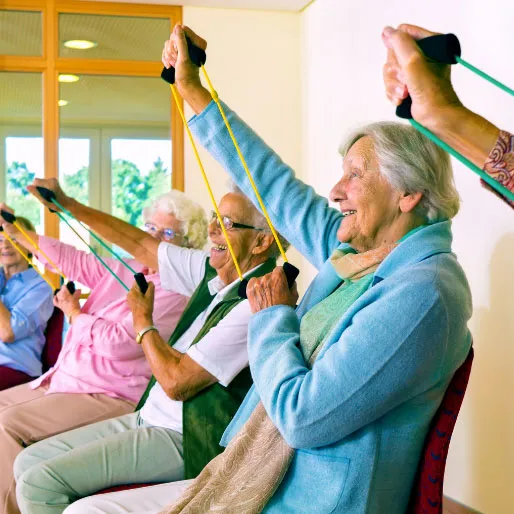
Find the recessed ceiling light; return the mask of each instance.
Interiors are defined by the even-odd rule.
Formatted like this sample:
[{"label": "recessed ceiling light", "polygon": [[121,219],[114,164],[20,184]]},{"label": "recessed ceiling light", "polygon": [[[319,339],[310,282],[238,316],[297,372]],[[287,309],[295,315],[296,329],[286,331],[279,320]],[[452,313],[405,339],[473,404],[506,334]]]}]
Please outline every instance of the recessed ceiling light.
[{"label": "recessed ceiling light", "polygon": [[68,105],[69,102],[65,100],[59,100],[58,102],[58,106],[61,107]]},{"label": "recessed ceiling light", "polygon": [[79,81],[79,76],[72,74],[60,74],[58,78],[59,82],[64,83],[73,83]]},{"label": "recessed ceiling light", "polygon": [[64,46],[71,49],[80,50],[85,50],[93,48],[97,46],[98,44],[99,43],[87,40],[69,40],[64,42]]}]

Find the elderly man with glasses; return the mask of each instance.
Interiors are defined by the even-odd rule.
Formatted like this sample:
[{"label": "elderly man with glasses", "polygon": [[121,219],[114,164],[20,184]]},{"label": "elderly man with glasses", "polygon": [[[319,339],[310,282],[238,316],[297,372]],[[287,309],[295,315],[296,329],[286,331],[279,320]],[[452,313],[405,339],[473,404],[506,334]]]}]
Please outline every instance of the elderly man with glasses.
[{"label": "elderly man with glasses", "polygon": [[[145,296],[134,286],[128,296],[138,339],[154,375],[135,413],[68,432],[33,445],[22,452],[15,464],[18,503],[23,513],[60,513],[72,502],[102,489],[126,483],[169,482],[193,477],[222,449],[219,444],[222,434],[252,384],[248,366],[247,329],[251,311],[248,301],[238,296],[239,277],[218,220],[213,218],[208,227],[211,247],[209,252],[177,246],[154,239],[150,234],[162,233],[164,238],[193,237],[186,224],[179,236],[175,226],[165,224],[158,216],[148,220],[143,231],[115,218],[80,204],[63,193],[55,180],[36,180],[35,184],[53,190],[60,204],[106,239],[125,250],[149,268],[158,269],[163,287],[191,298],[170,340],[153,325],[154,287],[151,282]],[[240,191],[235,190],[221,198],[219,209],[234,255],[245,278],[261,276],[274,269],[279,251],[263,217]],[[28,189],[44,202],[33,186]]]}]

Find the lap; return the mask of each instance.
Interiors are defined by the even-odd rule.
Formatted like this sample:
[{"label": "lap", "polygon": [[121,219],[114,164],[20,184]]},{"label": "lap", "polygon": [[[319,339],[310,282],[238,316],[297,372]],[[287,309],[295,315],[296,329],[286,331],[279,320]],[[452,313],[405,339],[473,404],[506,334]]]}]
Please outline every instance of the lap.
[{"label": "lap", "polygon": [[65,431],[78,427],[127,413],[133,411],[133,404],[127,401],[109,397],[103,394],[77,394],[55,393],[45,395],[47,388],[43,387],[32,390],[27,383],[26,384],[0,392],[0,424],[6,428],[26,445]]},{"label": "lap", "polygon": [[157,514],[165,507],[181,496],[182,492],[188,487],[192,480],[176,482],[119,492],[98,495],[85,498],[74,503],[63,512],[66,514]]},{"label": "lap", "polygon": [[181,480],[184,476],[181,434],[164,428],[140,425],[136,413],[130,415],[89,426],[56,436],[36,444],[26,450],[18,457],[15,467],[16,475],[20,477],[21,490],[52,490],[59,494],[75,499],[92,494],[104,488],[123,484],[153,482],[157,483]]}]

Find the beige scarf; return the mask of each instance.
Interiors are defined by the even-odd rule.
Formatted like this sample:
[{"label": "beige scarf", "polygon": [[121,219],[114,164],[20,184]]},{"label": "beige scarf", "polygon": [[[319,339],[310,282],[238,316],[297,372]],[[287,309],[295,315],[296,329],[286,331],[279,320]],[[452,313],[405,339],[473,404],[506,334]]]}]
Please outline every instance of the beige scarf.
[{"label": "beige scarf", "polygon": [[[201,513],[232,514],[256,514],[261,512],[281,483],[290,465],[294,451],[285,441],[267,414],[260,401],[249,419],[223,452],[211,461],[177,501],[163,510],[160,514],[197,514]],[[398,245],[382,245],[381,247],[361,254],[349,253],[337,249],[332,256],[331,261],[338,275],[345,280],[356,280],[375,271],[384,258]],[[313,350],[308,360],[310,368],[319,353],[321,345]]]}]

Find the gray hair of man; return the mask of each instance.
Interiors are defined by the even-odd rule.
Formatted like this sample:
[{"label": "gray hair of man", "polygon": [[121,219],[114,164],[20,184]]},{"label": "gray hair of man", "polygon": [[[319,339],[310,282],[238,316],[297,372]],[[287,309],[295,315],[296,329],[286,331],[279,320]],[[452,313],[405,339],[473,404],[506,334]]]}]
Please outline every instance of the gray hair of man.
[{"label": "gray hair of man", "polygon": [[205,245],[207,241],[207,231],[208,223],[205,210],[198,204],[192,200],[183,192],[176,190],[172,190],[155,198],[143,211],[143,221],[146,223],[153,215],[156,211],[163,211],[176,217],[181,223],[182,229],[185,239],[185,246],[191,248],[198,249],[202,249]]},{"label": "gray hair of man", "polygon": [[[239,187],[233,182],[229,180],[228,185],[229,192],[243,196],[248,205],[248,219],[245,221],[255,227],[261,229],[265,233],[271,234],[271,231],[265,217]],[[280,258],[281,253],[275,240],[271,248],[270,258]],[[290,243],[277,231],[278,238],[283,248],[284,252],[286,252],[290,245]]]},{"label": "gray hair of man", "polygon": [[459,195],[456,190],[450,158],[448,154],[411,126],[392,122],[378,122],[363,127],[352,133],[340,147],[340,153],[344,158],[353,144],[363,137],[369,136],[373,141],[380,172],[388,181],[393,188],[410,193],[419,192],[423,193],[422,199],[417,207],[417,211],[420,215],[424,216],[428,223],[433,223],[454,217],[458,212],[460,205]]}]

